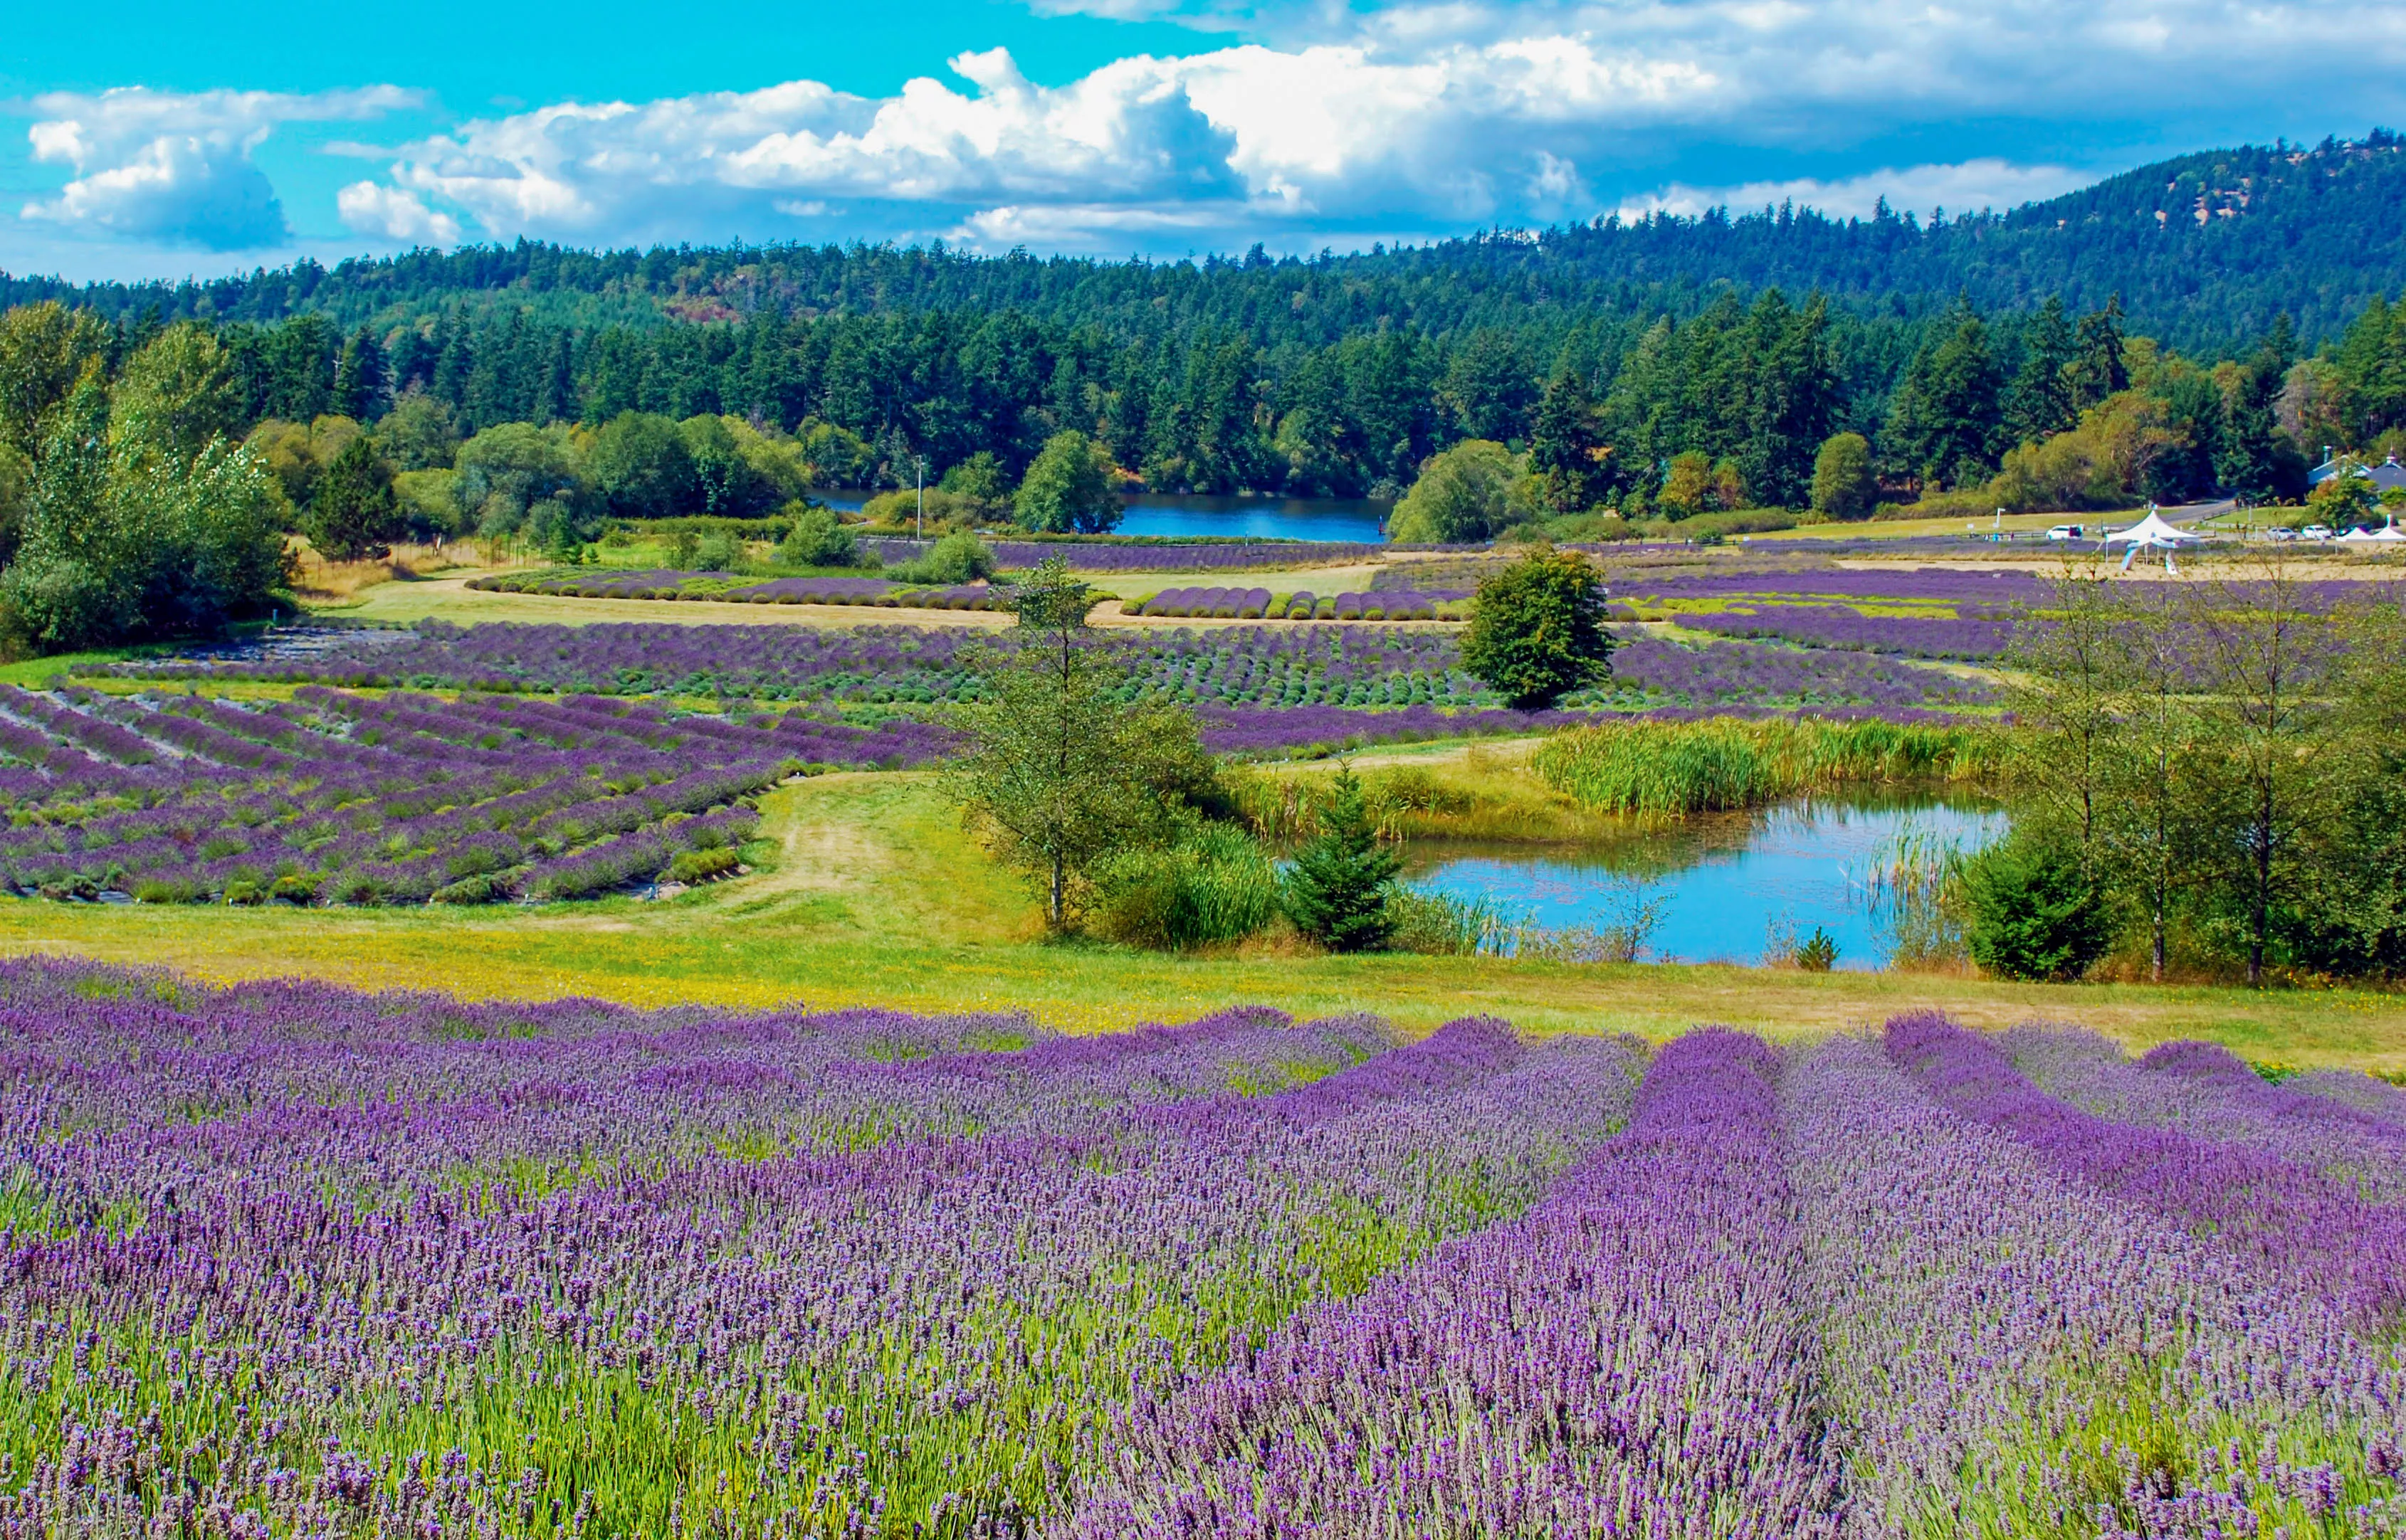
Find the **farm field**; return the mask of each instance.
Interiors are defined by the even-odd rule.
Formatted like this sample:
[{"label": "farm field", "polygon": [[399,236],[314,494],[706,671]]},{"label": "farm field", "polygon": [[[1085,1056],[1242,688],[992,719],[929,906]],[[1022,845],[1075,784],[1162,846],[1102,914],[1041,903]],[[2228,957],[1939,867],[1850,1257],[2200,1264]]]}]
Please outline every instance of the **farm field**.
[{"label": "farm field", "polygon": [[980,857],[927,777],[890,772],[833,774],[774,789],[759,799],[762,872],[655,901],[619,897],[559,907],[258,907],[77,904],[0,899],[0,949],[166,965],[220,981],[295,974],[382,988],[436,988],[468,998],[543,999],[579,994],[645,1007],[689,1001],[749,1008],[884,1006],[920,1010],[1025,1010],[1056,1029],[1089,1032],[1267,1000],[1302,1013],[1374,1010],[1414,1033],[1468,1012],[1496,1013],[1533,1032],[1623,1030],[1658,1039],[1711,1020],[1781,1038],[1848,1027],[1929,1003],[1982,1026],[2074,1017],[2136,1049],[2184,1037],[2219,1041],[2252,1058],[2329,1066],[2406,1068],[2406,1001],[2380,989],[2259,992],[2206,986],[2055,985],[1887,972],[1814,974],[1729,965],[1593,965],[1480,957],[1160,954],[1102,945],[1045,943],[1028,892]]},{"label": "farm field", "polygon": [[2356,1075],[2314,1073],[2273,1086],[2218,1048],[2189,1042],[2138,1058],[2059,1027],[1988,1037],[1928,1010],[1783,1045],[1717,1026],[1656,1046],[1596,1031],[1533,1039],[1476,1015],[1407,1040],[1376,1015],[1236,1009],[1119,1034],[1059,1037],[1022,1012],[629,1010],[590,1001],[482,1004],[278,982],[219,991],[166,974],[20,961],[0,966],[0,1074],[11,1148],[0,1208],[13,1264],[0,1286],[0,1449],[11,1533],[119,1533],[198,1519],[238,1533],[1057,1535],[1720,1533],[1773,1535],[2022,1533],[2392,1533],[2406,1378],[2394,1349],[2406,1094]]}]

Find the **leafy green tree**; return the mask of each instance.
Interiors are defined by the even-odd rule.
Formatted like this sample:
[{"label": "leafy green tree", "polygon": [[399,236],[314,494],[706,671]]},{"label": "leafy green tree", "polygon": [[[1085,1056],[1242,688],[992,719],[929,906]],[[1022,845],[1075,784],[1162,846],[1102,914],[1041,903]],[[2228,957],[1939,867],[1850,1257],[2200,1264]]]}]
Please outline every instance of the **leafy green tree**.
[{"label": "leafy green tree", "polygon": [[392,542],[407,532],[407,519],[395,499],[391,467],[384,461],[369,436],[360,435],[347,444],[318,479],[303,526],[314,547],[330,560],[344,561],[383,557]]},{"label": "leafy green tree", "polygon": [[2377,488],[2355,459],[2342,456],[2337,472],[2314,487],[2306,504],[2315,516],[2336,530],[2350,528],[2367,519],[2377,502]]},{"label": "leafy green tree", "polygon": [[1117,527],[1125,512],[1116,488],[1116,469],[1107,449],[1082,431],[1071,430],[1052,435],[1030,464],[1013,499],[1015,518],[1022,528],[1038,532],[1103,532]]},{"label": "leafy green tree", "polygon": [[213,438],[240,439],[245,407],[223,350],[213,332],[196,325],[180,324],[166,329],[126,361],[112,391],[112,432],[139,435],[164,452],[191,461]]},{"label": "leafy green tree", "polygon": [[1735,464],[1726,459],[1715,464],[1703,451],[1690,450],[1674,457],[1667,469],[1658,501],[1664,515],[1676,521],[1707,512],[1734,510],[1746,504],[1746,489]]},{"label": "leafy green tree", "polygon": [[1867,518],[1876,507],[1878,485],[1869,443],[1861,433],[1846,432],[1832,435],[1819,449],[1815,460],[1810,501],[1812,510],[1833,519],[1844,521]]},{"label": "leafy green tree", "polygon": [[586,458],[585,471],[613,516],[634,519],[673,517],[691,512],[701,502],[701,487],[691,452],[674,421],[657,414],[626,411],[602,428]]},{"label": "leafy green tree", "polygon": [[1041,894],[1048,926],[1056,933],[1071,929],[1091,895],[1096,867],[1116,853],[1161,842],[1172,832],[1195,788],[1210,783],[1211,771],[1191,715],[1174,707],[1130,708],[1122,699],[1126,671],[1115,653],[1093,644],[1084,618],[1096,596],[1059,561],[1047,561],[1012,590],[1019,622],[1008,644],[984,647],[974,657],[983,677],[982,699],[965,714],[971,747],[953,763],[948,785],[966,820],[999,859],[1027,875]]},{"label": "leafy green tree", "polygon": [[1605,595],[1594,568],[1578,553],[1540,548],[1480,582],[1471,621],[1462,643],[1464,666],[1522,710],[1549,705],[1564,694],[1609,676],[1613,641],[1605,625]]},{"label": "leafy green tree", "polygon": [[2368,737],[2356,730],[2355,701],[2364,688],[2357,672],[2389,666],[2349,645],[2347,609],[2321,599],[2278,557],[2244,569],[2228,571],[2186,590],[2188,658],[2198,739],[2211,750],[2197,756],[2194,798],[2207,829],[2201,845],[2216,858],[2211,876],[2222,925],[2244,956],[2249,984],[2262,983],[2282,918],[2332,847],[2334,817],[2347,808],[2351,782],[2361,772]]},{"label": "leafy green tree", "polygon": [[780,547],[780,558],[791,565],[817,567],[850,567],[861,564],[862,553],[856,536],[842,524],[833,511],[823,506],[802,506],[794,511],[792,527]]},{"label": "leafy green tree", "polygon": [[46,654],[149,639],[220,632],[230,621],[265,611],[289,572],[279,530],[283,502],[273,476],[247,451],[214,437],[190,460],[139,433],[110,434],[106,396],[90,371],[55,412],[26,513],[22,543],[0,581],[0,615],[17,645]]},{"label": "leafy green tree", "polygon": [[2111,911],[2074,850],[2055,841],[2013,836],[1972,857],[1964,866],[1962,883],[1967,916],[1966,940],[1974,961],[1988,971],[2012,979],[2051,981],[2074,980],[2111,947],[2115,931]]},{"label": "leafy green tree", "polygon": [[1432,457],[1389,518],[1389,535],[1394,542],[1411,544],[1472,544],[1490,540],[1511,525],[1526,521],[1534,512],[1522,500],[1521,461],[1500,443],[1471,439]]},{"label": "leafy green tree", "polygon": [[52,417],[63,408],[86,374],[102,367],[108,332],[89,311],[71,310],[52,300],[13,308],[0,315],[0,440],[30,462],[38,462],[51,441]]},{"label": "leafy green tree", "polygon": [[464,516],[488,539],[517,535],[524,527],[530,511],[540,502],[556,502],[584,518],[586,492],[564,431],[538,429],[525,423],[507,423],[480,431],[459,448],[450,495]]},{"label": "leafy green tree", "polygon": [[1012,488],[1008,473],[990,450],[981,450],[947,470],[940,481],[940,490],[972,502],[989,515],[1009,509],[1012,502]]},{"label": "leafy green tree", "polygon": [[1392,936],[1395,923],[1388,905],[1389,891],[1401,864],[1397,854],[1379,842],[1367,812],[1360,783],[1348,765],[1341,768],[1320,815],[1318,834],[1296,850],[1285,883],[1284,906],[1296,929],[1334,952],[1346,953],[1378,949]]},{"label": "leafy green tree", "polygon": [[379,452],[401,472],[451,469],[461,441],[449,407],[422,391],[413,390],[399,398],[374,429]]}]

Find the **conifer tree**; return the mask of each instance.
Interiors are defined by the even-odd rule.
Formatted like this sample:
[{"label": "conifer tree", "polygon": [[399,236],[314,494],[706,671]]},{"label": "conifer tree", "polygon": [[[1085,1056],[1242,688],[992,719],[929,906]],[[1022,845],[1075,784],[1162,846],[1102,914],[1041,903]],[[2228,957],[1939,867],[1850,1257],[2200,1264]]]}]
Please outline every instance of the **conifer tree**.
[{"label": "conifer tree", "polygon": [[1331,801],[1320,816],[1320,834],[1297,851],[1287,881],[1286,910],[1298,930],[1337,953],[1375,950],[1386,941],[1395,926],[1387,905],[1388,892],[1399,868],[1399,856],[1378,841],[1365,805],[1360,783],[1347,764],[1336,778]]}]

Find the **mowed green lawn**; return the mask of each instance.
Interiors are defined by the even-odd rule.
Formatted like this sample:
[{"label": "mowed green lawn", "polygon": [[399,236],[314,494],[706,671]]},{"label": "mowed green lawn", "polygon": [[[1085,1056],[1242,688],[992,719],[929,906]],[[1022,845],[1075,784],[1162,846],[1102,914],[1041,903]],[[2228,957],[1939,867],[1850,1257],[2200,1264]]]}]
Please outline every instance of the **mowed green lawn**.
[{"label": "mowed green lawn", "polygon": [[1535,1030],[1630,1030],[1659,1038],[1712,1021],[1786,1037],[1870,1024],[1912,1006],[1940,1006],[1978,1025],[2042,1019],[2085,1024],[2137,1046],[2186,1036],[2217,1039],[2252,1057],[2300,1063],[2406,1068],[2406,997],[2378,992],[2023,985],[1912,974],[1807,974],[1722,966],[1602,967],[1413,956],[1332,957],[1271,951],[1180,958],[1097,945],[1044,943],[1032,898],[966,840],[932,777],[920,774],[844,774],[788,785],[767,798],[763,833],[778,855],[756,873],[657,903],[625,899],[545,908],[325,910],[111,906],[0,899],[0,952],[50,952],[175,968],[215,979],[304,974],[366,988],[423,987],[475,997],[585,995],[645,1005],[699,1000],[730,1005],[888,1006],[923,1010],[1024,1009],[1046,1024],[1079,1031],[1183,1019],[1234,1003],[1269,1003],[1302,1015],[1368,1010],[1422,1031],[1464,1015],[1492,1013]]}]

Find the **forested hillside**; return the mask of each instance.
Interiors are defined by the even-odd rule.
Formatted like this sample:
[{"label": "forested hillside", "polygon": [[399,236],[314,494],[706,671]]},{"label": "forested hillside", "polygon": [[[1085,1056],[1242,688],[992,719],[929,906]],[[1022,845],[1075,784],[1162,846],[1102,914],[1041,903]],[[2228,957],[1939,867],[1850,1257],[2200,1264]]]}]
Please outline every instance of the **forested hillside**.
[{"label": "forested hillside", "polygon": [[200,283],[72,285],[52,279],[0,277],[0,304],[55,299],[102,315],[270,321],[310,312],[345,328],[498,304],[573,327],[893,312],[1014,311],[1035,323],[1128,336],[1236,332],[1258,347],[1325,345],[1380,323],[1440,335],[1479,326],[1564,331],[1582,315],[1697,314],[1725,288],[1817,292],[1868,318],[1926,316],[1960,294],[1983,310],[2019,310],[2055,294],[2074,309],[2097,309],[2116,292],[2140,332],[2207,355],[2245,346],[2286,310],[2308,343],[2335,334],[2372,294],[2406,287],[2406,158],[2398,136],[2378,129],[2361,141],[2208,150],[2143,167],[2069,194],[2001,213],[1833,219],[1809,210],[1723,211],[1490,235],[1308,261],[1263,257],[1161,263],[972,256],[938,249],[771,246],[581,252],[532,242],[267,271]]}]

